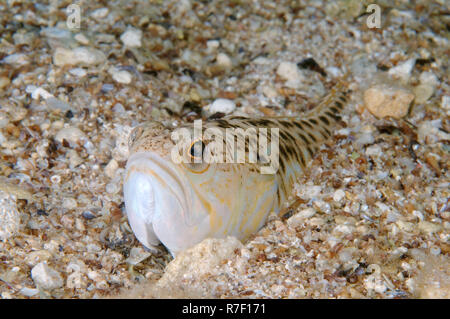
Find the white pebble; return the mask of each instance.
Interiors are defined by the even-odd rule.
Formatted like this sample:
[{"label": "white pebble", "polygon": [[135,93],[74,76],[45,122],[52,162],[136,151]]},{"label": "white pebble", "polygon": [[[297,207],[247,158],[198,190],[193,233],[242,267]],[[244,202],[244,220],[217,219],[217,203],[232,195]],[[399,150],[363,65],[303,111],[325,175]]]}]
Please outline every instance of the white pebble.
[{"label": "white pebble", "polygon": [[450,111],[450,96],[442,96],[441,103],[441,107],[445,110]]},{"label": "white pebble", "polygon": [[[54,96],[44,89],[40,87],[39,87],[32,90],[31,95],[32,98],[36,100],[37,100],[41,97],[45,99],[47,99]],[[28,85],[27,88],[28,90]]]},{"label": "white pebble", "polygon": [[110,161],[105,167],[104,172],[105,170],[105,175],[109,177],[109,178],[113,178],[115,176],[115,172],[116,172],[119,166],[117,161],[115,159],[111,159]]},{"label": "white pebble", "polygon": [[16,204],[16,200],[9,194],[0,190],[0,241],[3,241],[11,237],[16,234],[20,227],[20,214],[17,208]]},{"label": "white pebble", "polygon": [[207,47],[210,52],[215,50],[220,46],[220,42],[217,40],[210,40],[206,42],[207,46]]},{"label": "white pebble", "polygon": [[92,10],[91,17],[93,17],[95,19],[101,19],[107,16],[109,12],[109,9],[105,7],[97,9],[93,11]]},{"label": "white pebble", "polygon": [[218,112],[226,114],[232,113],[236,108],[234,101],[228,99],[220,98],[218,99],[217,99],[211,104],[207,108],[210,114],[214,114]]},{"label": "white pebble", "polygon": [[381,147],[378,145],[374,145],[367,147],[366,152],[365,151],[366,156],[370,156],[379,157],[381,153]]},{"label": "white pebble", "polygon": [[34,267],[31,271],[31,276],[36,286],[45,290],[51,290],[57,288],[63,287],[63,280],[59,272],[49,267],[46,262],[41,262]]},{"label": "white pebble", "polygon": [[69,210],[75,209],[77,206],[77,201],[73,198],[66,198],[63,200],[62,207]]},{"label": "white pebble", "polygon": [[84,45],[88,45],[89,44],[89,40],[84,34],[80,33],[79,33],[74,36],[74,38],[75,40]]},{"label": "white pebble", "polygon": [[142,43],[141,44],[142,32],[140,29],[130,28],[124,32],[120,37],[121,41],[123,42],[125,46],[130,47],[141,47]]},{"label": "white pebble", "polygon": [[23,53],[14,53],[16,54],[9,55],[4,58],[1,62],[6,63],[4,64],[16,65],[20,66],[25,65],[29,63],[29,59],[27,55]]},{"label": "white pebble", "polygon": [[217,65],[221,66],[222,68],[226,70],[230,70],[232,67],[232,63],[231,59],[227,55],[223,53],[219,53],[216,57],[216,61]]},{"label": "white pebble", "polygon": [[73,49],[69,49],[58,47],[55,51],[53,57],[53,63],[58,66],[83,64],[88,65],[97,65],[102,63],[106,61],[106,57],[102,51],[93,48],[87,47],[78,47]]},{"label": "white pebble", "polygon": [[80,78],[85,76],[87,74],[86,70],[85,70],[82,68],[75,68],[70,70],[69,69],[69,73],[75,76],[80,77]]},{"label": "white pebble", "polygon": [[277,69],[277,74],[286,81],[285,85],[291,88],[298,88],[300,85],[303,79],[303,77],[295,63],[287,62],[281,62]]},{"label": "white pebble", "polygon": [[23,295],[27,297],[31,297],[39,293],[39,290],[37,289],[25,287],[23,287],[19,292]]},{"label": "white pebble", "polygon": [[390,69],[388,73],[393,76],[398,78],[406,82],[408,81],[410,77],[416,61],[416,59],[412,58]]},{"label": "white pebble", "polygon": [[333,200],[337,202],[340,202],[345,196],[345,192],[341,189],[339,189],[335,191],[333,196]]},{"label": "white pebble", "polygon": [[108,72],[109,72],[114,80],[119,83],[126,84],[127,84],[131,83],[132,79],[132,75],[127,71],[123,70],[120,70],[114,67],[113,67],[111,68],[110,68]]},{"label": "white pebble", "polygon": [[300,211],[288,219],[287,222],[288,225],[294,228],[299,226],[306,220],[304,219],[310,218],[315,215],[316,211],[312,208],[311,207]]},{"label": "white pebble", "polygon": [[86,139],[86,135],[79,129],[75,127],[67,127],[62,129],[56,134],[55,139],[57,141],[61,143],[62,143],[64,139],[70,143],[76,144],[77,143],[85,139]]}]

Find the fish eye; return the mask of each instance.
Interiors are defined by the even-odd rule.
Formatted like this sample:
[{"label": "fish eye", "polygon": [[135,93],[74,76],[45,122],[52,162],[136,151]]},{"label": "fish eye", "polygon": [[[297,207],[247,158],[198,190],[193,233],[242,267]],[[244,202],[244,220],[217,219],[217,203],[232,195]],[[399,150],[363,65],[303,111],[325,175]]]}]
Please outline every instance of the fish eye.
[{"label": "fish eye", "polygon": [[188,169],[192,173],[199,174],[203,173],[208,170],[210,164],[205,162],[203,159],[203,155],[205,150],[206,145],[200,140],[195,140],[190,146],[187,151],[187,154],[190,161],[186,163],[183,162],[183,166]]},{"label": "fish eye", "polygon": [[191,145],[188,151],[189,158],[197,162],[202,159],[203,156],[202,156],[205,149],[205,144],[200,140],[195,140]]}]

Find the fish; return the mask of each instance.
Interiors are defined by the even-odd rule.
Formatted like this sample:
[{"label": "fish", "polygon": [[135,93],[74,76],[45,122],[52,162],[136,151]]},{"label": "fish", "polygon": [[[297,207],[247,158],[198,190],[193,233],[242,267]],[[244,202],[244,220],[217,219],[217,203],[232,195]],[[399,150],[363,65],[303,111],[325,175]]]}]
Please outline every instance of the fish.
[{"label": "fish", "polygon": [[[129,138],[130,155],[126,165],[123,187],[125,208],[129,223],[137,239],[147,248],[154,249],[161,244],[174,256],[209,237],[218,238],[233,236],[244,241],[264,226],[271,211],[279,214],[287,204],[295,183],[305,172],[314,155],[324,142],[331,138],[333,130],[341,118],[341,113],[348,101],[351,92],[343,81],[339,81],[318,106],[298,117],[272,117],[250,118],[238,116],[230,116],[211,120],[202,124],[199,138],[192,123],[185,123],[175,128],[158,121],[147,122],[134,128]],[[177,148],[179,141],[173,135],[181,129],[189,133],[190,141]],[[255,137],[267,141],[265,152],[258,148],[255,160]],[[215,162],[203,160],[207,154],[223,155],[224,160]],[[227,161],[235,158],[238,151],[244,151],[244,157],[239,161]],[[273,173],[262,173],[262,167],[268,167],[273,164]],[[278,150],[278,157],[270,164],[270,155]],[[253,127],[259,134],[244,136]],[[212,128],[217,136],[206,135]],[[217,148],[217,137],[224,147]],[[227,135],[227,130],[240,133]],[[270,129],[277,134],[269,134]],[[174,154],[180,155],[174,160]]]}]

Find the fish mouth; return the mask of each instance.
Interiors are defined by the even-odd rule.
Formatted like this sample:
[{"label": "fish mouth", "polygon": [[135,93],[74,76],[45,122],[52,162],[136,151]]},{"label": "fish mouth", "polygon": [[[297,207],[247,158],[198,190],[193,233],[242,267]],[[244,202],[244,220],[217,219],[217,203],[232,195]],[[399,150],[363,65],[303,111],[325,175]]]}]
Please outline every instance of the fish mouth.
[{"label": "fish mouth", "polygon": [[190,198],[185,194],[186,187],[186,183],[176,169],[170,162],[155,154],[146,152],[140,152],[132,155],[127,162],[126,173],[124,184],[124,198],[125,206],[130,225],[137,239],[148,248],[152,248],[161,242],[166,245],[166,238],[177,235],[177,225],[182,221],[189,225],[189,208]]}]

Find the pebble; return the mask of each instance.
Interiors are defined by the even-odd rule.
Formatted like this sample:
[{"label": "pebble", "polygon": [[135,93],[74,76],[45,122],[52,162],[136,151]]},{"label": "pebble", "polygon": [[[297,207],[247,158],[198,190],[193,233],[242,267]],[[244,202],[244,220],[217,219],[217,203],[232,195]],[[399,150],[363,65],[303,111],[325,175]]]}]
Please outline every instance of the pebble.
[{"label": "pebble", "polygon": [[418,130],[418,139],[420,143],[431,144],[437,143],[437,142],[446,140],[450,140],[450,134],[441,129],[442,127],[442,119],[437,119],[439,120],[424,121],[419,125]]},{"label": "pebble", "polygon": [[190,279],[201,278],[201,276],[214,272],[222,263],[225,260],[231,257],[243,247],[242,243],[234,237],[229,236],[229,237],[221,239],[215,238],[207,238],[200,243],[189,249],[180,253],[173,261],[169,263],[162,278],[157,282],[158,286],[166,286],[172,282],[179,283],[185,282]]},{"label": "pebble", "polygon": [[22,66],[27,64],[30,62],[28,57],[26,54],[22,53],[17,53],[6,56],[3,60],[0,61],[6,64],[14,65],[18,66]]},{"label": "pebble", "polygon": [[89,40],[84,34],[80,33],[79,33],[74,36],[74,39],[83,45],[87,45],[89,44]]},{"label": "pebble", "polygon": [[220,98],[218,99],[217,99],[211,104],[205,107],[205,110],[211,115],[220,112],[220,113],[229,114],[233,112],[236,108],[236,105],[234,101],[228,99]]},{"label": "pebble", "polygon": [[384,85],[378,85],[370,88],[364,92],[364,102],[366,107],[371,113],[377,117],[382,118],[390,116],[394,118],[399,119],[407,115],[411,103],[414,99],[414,95],[409,90],[391,87]]},{"label": "pebble", "polygon": [[45,290],[50,290],[62,287],[63,285],[63,280],[59,272],[49,267],[46,262],[41,262],[32,268],[31,272],[31,276],[37,288],[41,288]]},{"label": "pebble", "polygon": [[71,109],[71,106],[67,103],[66,102],[52,96],[45,100],[46,104],[49,109],[56,110],[67,111]]},{"label": "pebble", "polygon": [[316,214],[316,211],[312,208],[310,207],[300,211],[288,219],[287,222],[288,225],[294,228],[299,226],[303,224],[305,219],[310,218]]},{"label": "pebble", "polygon": [[68,210],[72,210],[76,208],[78,206],[77,202],[74,198],[70,198],[70,197],[68,198],[64,198],[62,205],[62,207]]},{"label": "pebble", "polygon": [[17,208],[16,201],[12,195],[2,190],[0,190],[0,241],[4,241],[16,234],[19,231],[21,222],[20,217],[20,213]]},{"label": "pebble", "polygon": [[31,93],[31,97],[36,100],[39,100],[40,98],[41,97],[45,99],[48,99],[54,96],[44,89],[40,87],[31,86],[27,86],[26,91],[27,93]]},{"label": "pebble", "polygon": [[55,139],[57,141],[61,143],[62,143],[64,139],[68,142],[72,144],[76,144],[81,141],[85,139],[86,139],[86,135],[79,129],[75,127],[67,127],[62,129],[56,134]]},{"label": "pebble", "polygon": [[216,57],[216,61],[217,65],[225,70],[231,70],[232,66],[232,62],[228,55],[227,55],[223,53],[219,53]]},{"label": "pebble", "polygon": [[368,156],[379,157],[381,154],[381,147],[378,145],[377,144],[367,147],[366,152],[365,151],[366,156]]},{"label": "pebble", "polygon": [[105,167],[104,172],[105,170],[105,175],[109,177],[109,178],[113,178],[114,177],[117,170],[119,166],[117,161],[115,159],[111,159],[110,161]]},{"label": "pebble", "polygon": [[85,69],[81,68],[74,68],[70,70],[69,69],[69,73],[75,76],[80,77],[80,78],[85,76],[87,73],[87,71]]},{"label": "pebble", "polygon": [[109,73],[116,82],[124,84],[128,84],[131,83],[132,79],[132,76],[128,71],[124,70],[120,70],[117,68],[113,67],[108,70]]},{"label": "pebble", "polygon": [[433,96],[435,89],[433,85],[427,84],[421,84],[417,86],[413,89],[413,90],[415,97],[415,102],[418,104],[424,103]]},{"label": "pebble", "polygon": [[281,62],[277,69],[276,73],[282,78],[286,80],[285,85],[288,87],[293,88],[295,89],[300,87],[300,85],[304,79],[303,75],[302,75],[298,69],[297,65],[295,63],[287,62]]},{"label": "pebble", "polygon": [[36,250],[38,251],[33,251],[27,254],[25,261],[28,266],[32,267],[38,264],[39,263],[46,261],[48,261],[52,256],[50,252],[46,250]]},{"label": "pebble", "polygon": [[23,295],[27,297],[31,297],[37,295],[39,292],[39,290],[34,288],[23,287],[19,292]]},{"label": "pebble", "polygon": [[442,226],[438,224],[430,222],[424,221],[420,221],[418,225],[419,229],[423,232],[428,234],[437,232],[441,230],[442,228]]},{"label": "pebble", "polygon": [[447,111],[447,116],[450,109],[450,96],[442,96],[441,103],[441,108],[442,108]]},{"label": "pebble", "polygon": [[102,63],[106,61],[106,57],[102,51],[92,48],[83,46],[72,49],[68,49],[60,47],[56,48],[53,57],[53,63],[58,66],[71,65],[97,65]]},{"label": "pebble", "polygon": [[339,202],[343,199],[345,198],[345,192],[341,189],[339,189],[335,191],[333,195],[333,199],[335,202]]},{"label": "pebble", "polygon": [[410,79],[411,75],[411,73],[414,67],[416,62],[416,58],[412,58],[392,68],[388,71],[389,75],[390,75],[396,78],[399,78],[401,81],[406,82]]},{"label": "pebble", "polygon": [[130,28],[124,32],[120,37],[121,40],[125,46],[130,47],[141,47],[142,43],[141,41],[142,35],[142,31],[138,29],[132,28]]},{"label": "pebble", "polygon": [[2,89],[6,87],[10,84],[10,80],[9,78],[4,76],[0,76],[0,89]]},{"label": "pebble", "polygon": [[140,263],[146,259],[151,256],[151,253],[144,250],[143,248],[139,247],[135,247],[131,248],[129,256],[126,260],[127,263],[131,265],[136,265]]},{"label": "pebble", "polygon": [[105,7],[97,9],[91,12],[91,17],[93,17],[95,19],[101,19],[107,16],[109,12],[109,9]]},{"label": "pebble", "polygon": [[72,149],[68,151],[66,155],[68,157],[69,161],[69,166],[72,170],[73,169],[83,163],[83,159],[79,156],[76,150]]}]

